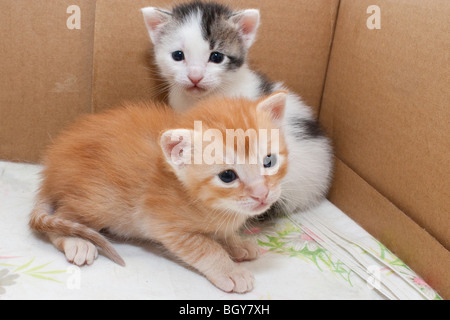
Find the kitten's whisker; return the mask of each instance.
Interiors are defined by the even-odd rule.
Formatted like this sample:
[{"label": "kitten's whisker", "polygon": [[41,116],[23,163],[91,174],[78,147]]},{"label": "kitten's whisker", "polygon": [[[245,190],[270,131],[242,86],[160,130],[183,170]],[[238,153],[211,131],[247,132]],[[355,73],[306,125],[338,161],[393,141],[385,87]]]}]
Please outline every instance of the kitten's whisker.
[{"label": "kitten's whisker", "polygon": [[215,231],[214,236],[217,236],[217,233],[221,228],[223,224],[226,220],[228,215],[227,212],[228,211],[222,210],[221,209],[220,214],[221,218],[220,219],[221,223],[217,225],[216,232]]}]

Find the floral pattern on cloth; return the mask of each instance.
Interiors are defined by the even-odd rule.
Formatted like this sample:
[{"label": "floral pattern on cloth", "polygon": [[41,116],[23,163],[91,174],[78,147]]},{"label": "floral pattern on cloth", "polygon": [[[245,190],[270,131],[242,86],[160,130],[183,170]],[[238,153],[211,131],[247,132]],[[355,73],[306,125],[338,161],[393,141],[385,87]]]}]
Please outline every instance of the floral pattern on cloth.
[{"label": "floral pattern on cloth", "polygon": [[[370,248],[372,253],[376,255],[385,262],[390,265],[390,268],[385,268],[383,271],[389,274],[393,274],[392,268],[396,270],[410,280],[411,283],[415,284],[416,287],[420,289],[427,298],[431,300],[443,300],[433,288],[432,288],[409,267],[401,260],[396,256],[384,245],[375,239],[373,238],[374,246]],[[368,252],[363,251],[364,255]]]},{"label": "floral pattern on cloth", "polygon": [[[353,286],[353,282],[357,276],[353,270],[314,240],[309,234],[317,236],[305,227],[301,228],[289,218],[280,218],[275,222],[248,229],[243,232],[249,236],[255,236],[260,247],[265,251],[269,251],[295,258],[301,259],[312,264],[321,272],[330,272],[349,286]],[[369,236],[372,243],[370,249],[371,253],[390,266],[381,268],[381,272],[388,276],[394,274],[393,269],[400,273],[419,289],[429,300],[443,300],[427,283],[416,274],[402,261],[377,240]],[[368,255],[367,251],[360,249],[360,255]],[[307,233],[301,229],[308,230]]]},{"label": "floral pattern on cloth", "polygon": [[9,270],[5,269],[0,269],[0,296],[6,293],[6,287],[9,286],[14,285],[15,283],[15,279],[16,279],[20,276],[17,274],[10,274]]},{"label": "floral pattern on cloth", "polygon": [[[202,276],[167,258],[163,249],[153,244],[114,243],[115,247],[127,262],[127,268],[120,267],[101,255],[93,266],[80,268],[67,262],[63,254],[44,238],[32,233],[28,226],[28,222],[39,180],[40,166],[5,162],[0,162],[0,300],[19,299],[233,299],[386,299],[373,290],[338,256],[321,245],[321,235],[295,219],[281,218],[271,223],[264,223],[244,230],[244,236],[251,237],[258,242],[265,254],[255,261],[243,262],[255,275],[255,287],[253,291],[243,295],[224,293],[213,286]],[[365,251],[355,245],[359,256],[376,256],[388,266],[380,270],[389,278],[395,278],[400,274],[429,298],[440,299],[436,292],[384,246],[363,230],[356,230],[355,234],[369,240]],[[353,230],[356,223],[327,201],[320,205],[322,212],[310,213],[328,216],[328,220],[345,221],[345,228]],[[295,217],[304,216],[305,212]]]},{"label": "floral pattern on cloth", "polygon": [[312,263],[321,271],[328,270],[334,275],[346,282],[352,287],[351,277],[352,271],[348,268],[340,261],[332,256],[330,252],[321,247],[312,237],[302,231],[286,219],[281,219],[276,223],[265,227],[256,235],[258,244],[264,249],[273,252],[301,259],[304,261]]},{"label": "floral pattern on cloth", "polygon": [[[320,272],[330,274],[352,288],[355,281],[360,281],[354,271],[331,253],[325,249],[308,234],[287,218],[282,218],[273,223],[267,223],[244,231],[244,237],[254,238],[262,249],[263,255],[269,252],[279,254],[294,259],[299,259],[310,264]],[[20,284],[21,278],[30,277],[35,281],[52,282],[60,285],[67,286],[67,278],[70,273],[70,268],[52,268],[53,261],[43,263],[34,257],[30,258],[8,255],[10,256],[0,256],[0,301],[10,287]],[[393,269],[395,269],[409,279],[430,299],[441,300],[441,298],[425,281],[415,274],[412,270],[381,243],[373,238],[373,247],[371,247],[371,253],[377,256],[391,266],[391,268],[383,268],[382,272],[388,276],[394,274]],[[361,250],[362,256],[369,253]],[[2,251],[0,247],[0,255]]]},{"label": "floral pattern on cloth", "polygon": [[54,270],[50,268],[52,262],[42,263],[36,263],[36,258],[29,259],[17,256],[0,256],[0,297],[5,294],[9,286],[17,285],[19,277],[30,277],[44,281],[51,281],[59,283],[63,283],[60,274],[66,274],[68,270]]}]

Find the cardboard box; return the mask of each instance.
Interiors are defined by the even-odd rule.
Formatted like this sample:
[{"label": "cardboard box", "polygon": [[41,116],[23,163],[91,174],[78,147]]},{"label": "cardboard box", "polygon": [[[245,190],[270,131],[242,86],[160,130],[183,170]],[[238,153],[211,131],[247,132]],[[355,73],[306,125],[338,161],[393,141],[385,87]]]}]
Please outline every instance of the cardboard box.
[{"label": "cardboard box", "polygon": [[369,14],[364,13],[375,1],[361,0],[341,0],[327,74],[320,115],[320,120],[333,140],[337,162],[334,186],[329,199],[399,256],[405,263],[413,268],[445,297],[450,299],[450,153],[450,89],[449,50],[450,45],[449,28],[450,3],[446,1],[422,1],[418,0],[398,1],[381,0],[376,2],[381,12],[381,29],[369,29],[366,25]]},{"label": "cardboard box", "polygon": [[[262,21],[257,40],[249,54],[251,66],[265,73],[274,80],[281,80],[313,107],[335,147],[336,165],[334,183],[328,198],[394,252],[420,275],[445,298],[450,298],[450,216],[450,130],[449,29],[450,3],[445,0],[376,0],[304,0],[288,1],[229,0],[224,2],[238,9],[254,7],[261,9]],[[151,45],[139,9],[146,6],[170,7],[172,2],[161,0],[78,0],[74,1],[60,0],[0,0],[0,159],[36,163],[45,147],[66,126],[82,114],[96,112],[116,106],[125,100],[164,99],[165,94],[155,90],[160,81],[155,79]]]}]

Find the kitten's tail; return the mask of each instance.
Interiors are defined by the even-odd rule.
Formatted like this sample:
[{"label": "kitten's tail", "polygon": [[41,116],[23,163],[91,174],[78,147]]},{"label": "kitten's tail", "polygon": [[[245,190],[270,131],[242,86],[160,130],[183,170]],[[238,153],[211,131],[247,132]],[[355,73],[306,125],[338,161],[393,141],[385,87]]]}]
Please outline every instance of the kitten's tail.
[{"label": "kitten's tail", "polygon": [[95,245],[101,248],[107,257],[108,257],[114,262],[122,266],[125,266],[125,262],[113,247],[109,241],[99,233],[92,229],[84,225],[74,222],[56,217],[51,214],[51,205],[42,199],[38,199],[34,208],[30,216],[30,220],[29,224],[32,229],[44,233],[51,233],[60,234],[66,236],[83,238],[90,241]]}]

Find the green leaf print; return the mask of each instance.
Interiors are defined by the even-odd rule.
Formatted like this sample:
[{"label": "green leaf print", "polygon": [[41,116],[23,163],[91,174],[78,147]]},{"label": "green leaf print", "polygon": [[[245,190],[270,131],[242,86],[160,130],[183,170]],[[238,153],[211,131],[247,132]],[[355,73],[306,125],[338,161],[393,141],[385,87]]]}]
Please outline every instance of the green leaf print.
[{"label": "green leaf print", "polygon": [[271,230],[267,230],[259,235],[257,241],[260,246],[268,249],[269,251],[290,256],[288,257],[298,258],[304,261],[313,263],[322,273],[326,269],[331,271],[333,275],[342,279],[352,286],[352,283],[350,279],[353,272],[337,259],[333,259],[330,252],[321,247],[298,228],[289,222],[288,223],[275,225]]},{"label": "green leaf print", "polygon": [[57,282],[63,283],[54,277],[47,276],[49,275],[53,275],[66,273],[66,270],[45,270],[46,267],[50,265],[53,261],[48,262],[37,266],[32,266],[35,260],[35,256],[27,262],[21,265],[14,265],[10,264],[7,266],[13,267],[17,267],[12,271],[18,274],[22,274],[33,277],[39,279]]}]

